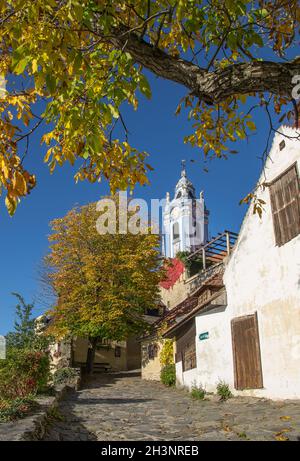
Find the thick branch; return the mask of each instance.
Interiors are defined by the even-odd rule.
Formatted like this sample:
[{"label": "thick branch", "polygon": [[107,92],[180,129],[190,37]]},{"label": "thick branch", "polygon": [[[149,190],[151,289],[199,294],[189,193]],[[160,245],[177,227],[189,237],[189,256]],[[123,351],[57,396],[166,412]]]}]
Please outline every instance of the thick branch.
[{"label": "thick branch", "polygon": [[289,62],[254,61],[250,62],[233,64],[224,69],[209,71],[183,59],[172,56],[140,39],[136,34],[128,32],[122,27],[115,31],[114,36],[110,37],[111,43],[117,48],[126,49],[136,61],[159,76],[183,85],[189,89],[191,93],[210,104],[216,104],[231,96],[239,94],[245,94],[261,92],[269,92],[273,94],[291,97],[293,87],[292,80],[293,75],[300,75],[300,59]]}]

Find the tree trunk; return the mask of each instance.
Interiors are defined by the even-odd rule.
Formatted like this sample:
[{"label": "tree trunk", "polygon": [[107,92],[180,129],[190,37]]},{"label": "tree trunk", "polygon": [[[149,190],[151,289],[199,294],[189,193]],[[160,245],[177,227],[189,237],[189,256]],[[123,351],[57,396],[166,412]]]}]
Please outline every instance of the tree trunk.
[{"label": "tree trunk", "polygon": [[89,339],[90,344],[88,348],[86,364],[86,373],[92,375],[93,373],[94,361],[95,357],[97,342],[98,342],[98,338],[91,338],[93,339]]}]

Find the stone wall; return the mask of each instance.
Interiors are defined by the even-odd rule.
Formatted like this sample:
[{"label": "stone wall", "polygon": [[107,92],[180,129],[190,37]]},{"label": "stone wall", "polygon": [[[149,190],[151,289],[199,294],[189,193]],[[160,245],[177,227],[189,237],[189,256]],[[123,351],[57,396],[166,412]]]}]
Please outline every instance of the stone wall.
[{"label": "stone wall", "polygon": [[78,390],[80,383],[80,375],[78,370],[78,377],[67,384],[56,386],[55,391],[55,396],[40,397],[36,399],[38,406],[37,411],[33,414],[19,420],[5,423],[0,423],[0,441],[38,441],[44,439],[48,424],[48,418],[57,411],[58,403],[64,398],[69,391]]},{"label": "stone wall", "polygon": [[188,295],[189,287],[186,283],[186,272],[184,272],[174,284],[174,285],[167,289],[160,287],[160,293],[162,301],[168,309],[172,309],[181,302],[186,299],[187,295]]}]

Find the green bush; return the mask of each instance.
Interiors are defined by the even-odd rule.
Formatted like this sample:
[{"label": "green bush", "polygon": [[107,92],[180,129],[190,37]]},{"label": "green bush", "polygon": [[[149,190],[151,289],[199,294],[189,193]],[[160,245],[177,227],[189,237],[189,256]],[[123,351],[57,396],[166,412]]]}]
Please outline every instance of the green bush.
[{"label": "green bush", "polygon": [[173,353],[174,345],[174,340],[172,339],[165,339],[160,353],[160,362],[162,366],[164,366],[169,365],[174,363]]},{"label": "green bush", "polygon": [[72,380],[78,376],[78,373],[76,369],[69,367],[64,367],[66,368],[61,368],[55,371],[54,375],[53,376],[53,380],[55,385],[59,384],[63,384],[68,382]]},{"label": "green bush", "polygon": [[176,375],[175,364],[169,364],[162,368],[160,376],[161,380],[161,382],[165,385],[170,387],[175,385],[176,383]]},{"label": "green bush", "polygon": [[229,399],[229,398],[233,397],[233,395],[230,390],[229,385],[224,382],[225,381],[220,381],[217,385],[217,393],[220,397],[220,400],[224,401]]},{"label": "green bush", "polygon": [[23,398],[38,393],[43,392],[47,389],[50,378],[50,363],[48,354],[41,352],[15,349],[11,349],[8,354],[7,359],[3,360],[0,370],[0,394],[3,399],[12,400],[19,398]]},{"label": "green bush", "polygon": [[191,390],[191,397],[195,399],[202,400],[205,398],[206,393],[205,389],[200,386],[201,387],[196,387],[198,386],[194,385]]},{"label": "green bush", "polygon": [[13,400],[6,400],[0,399],[0,422],[10,421],[13,420],[24,417],[35,407],[35,403],[33,397],[29,396],[25,398],[17,398]]}]

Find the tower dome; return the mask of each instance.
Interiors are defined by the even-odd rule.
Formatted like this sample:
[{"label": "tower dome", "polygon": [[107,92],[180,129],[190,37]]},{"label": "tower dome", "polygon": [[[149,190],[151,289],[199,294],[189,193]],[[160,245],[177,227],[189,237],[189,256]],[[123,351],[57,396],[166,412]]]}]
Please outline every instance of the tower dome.
[{"label": "tower dome", "polygon": [[191,181],[187,178],[185,165],[185,161],[183,159],[182,164],[181,176],[180,178],[176,185],[175,190],[175,199],[184,198],[196,199],[195,193],[195,189]]},{"label": "tower dome", "polygon": [[164,226],[163,251],[165,257],[174,258],[179,251],[194,251],[202,245],[207,242],[208,234],[208,212],[205,206],[203,192],[200,193],[199,199],[196,198],[195,188],[192,183],[187,177],[185,163],[184,159],[181,164],[181,176],[176,185],[174,197],[170,202],[170,194],[167,192],[166,205],[163,211],[163,222]]}]

